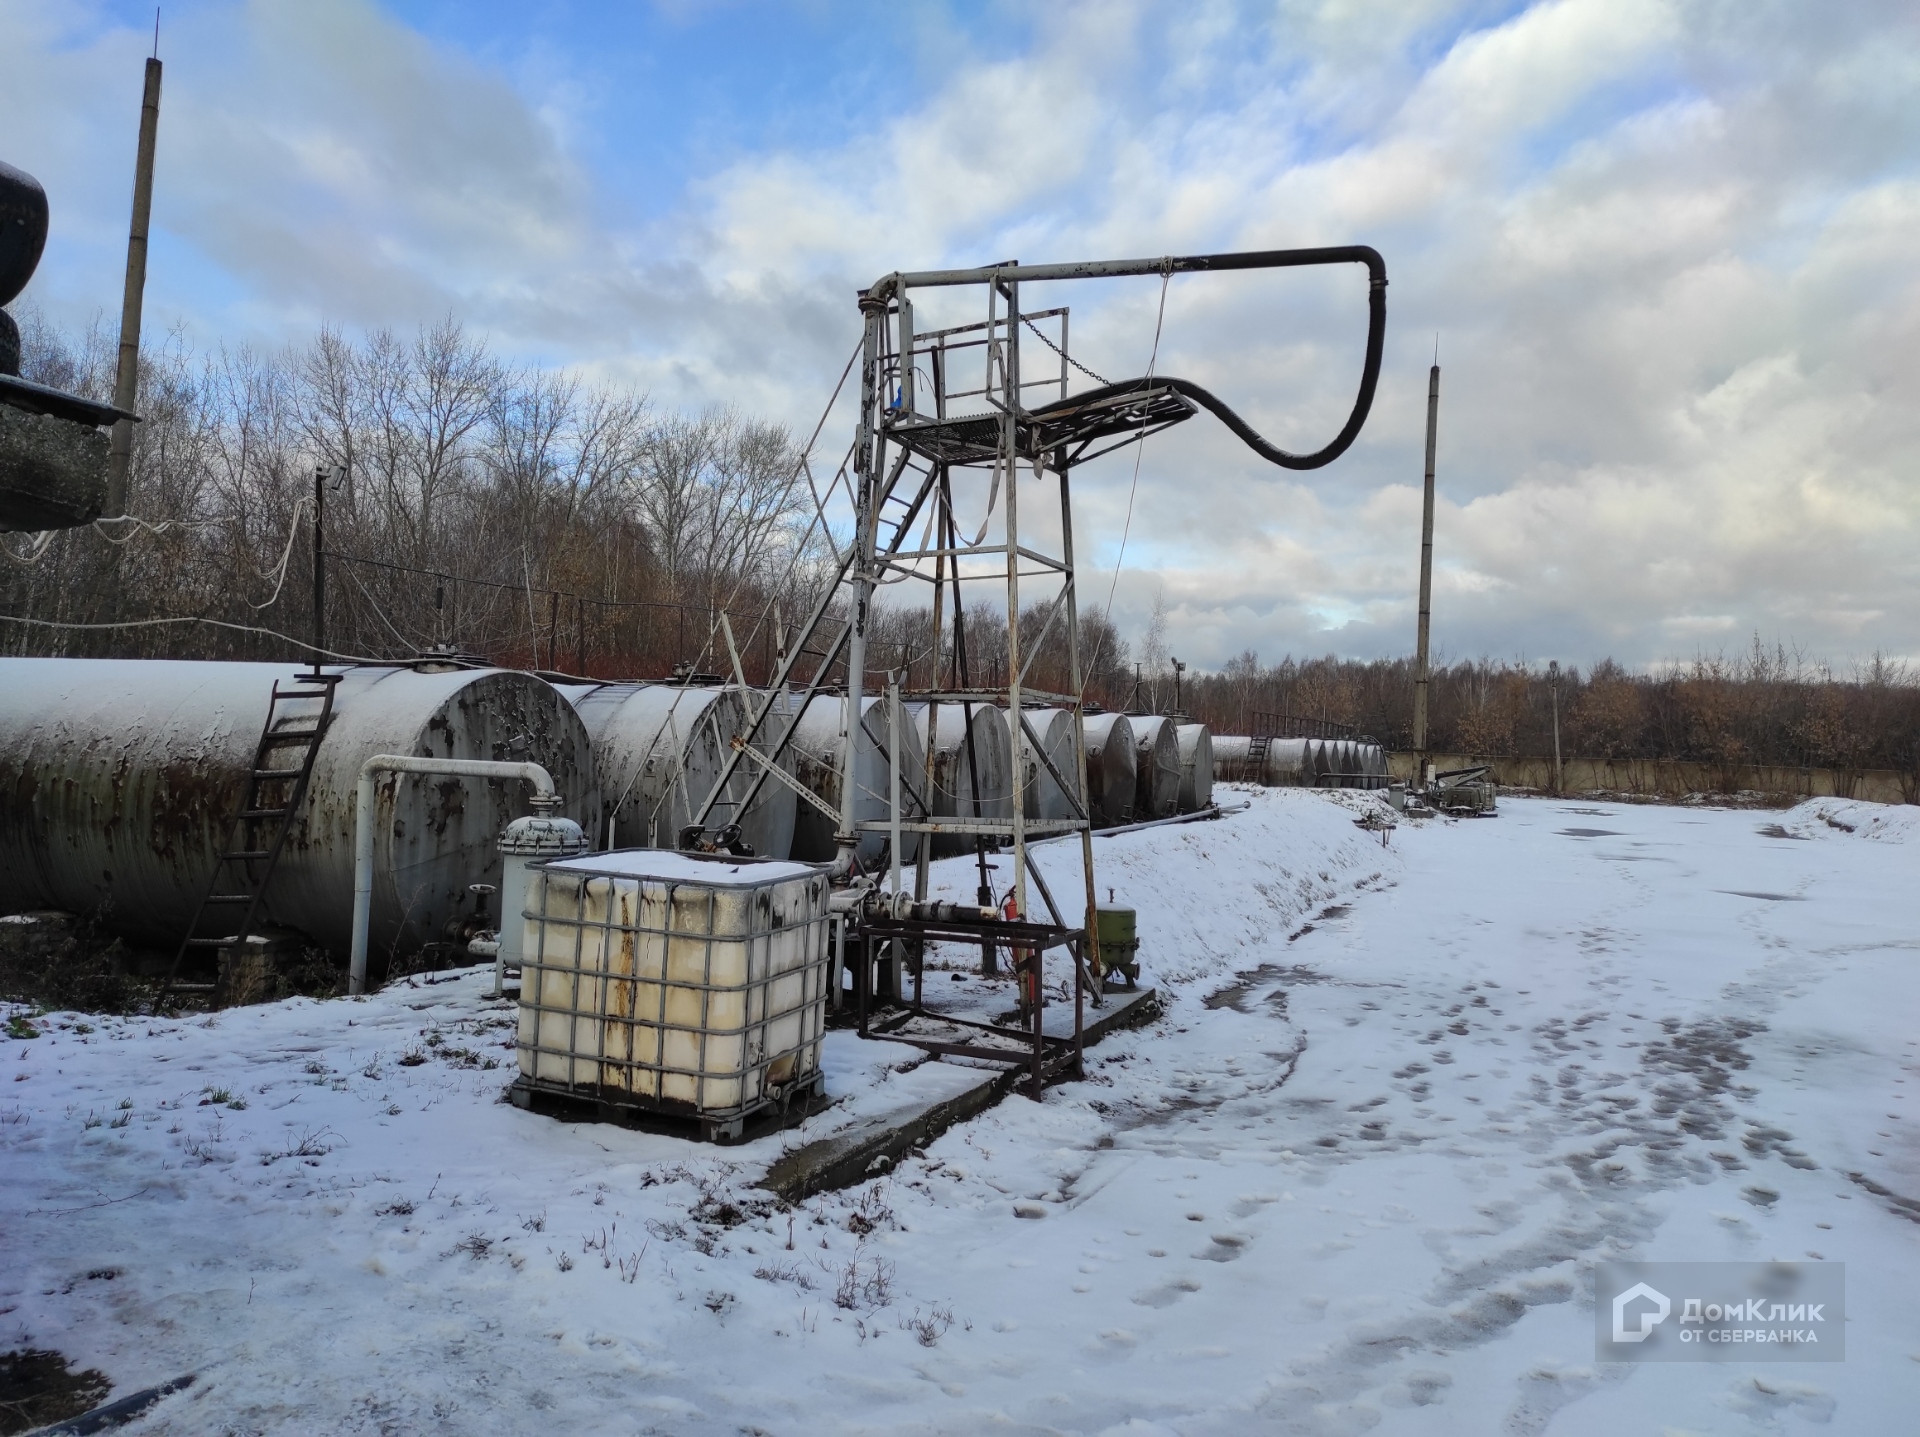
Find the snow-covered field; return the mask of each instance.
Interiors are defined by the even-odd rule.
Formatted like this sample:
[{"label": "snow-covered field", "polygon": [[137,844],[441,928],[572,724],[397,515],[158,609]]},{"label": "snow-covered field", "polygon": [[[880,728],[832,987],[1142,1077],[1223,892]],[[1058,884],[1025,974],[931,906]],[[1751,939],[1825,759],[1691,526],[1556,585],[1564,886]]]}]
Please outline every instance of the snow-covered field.
[{"label": "snow-covered field", "polygon": [[[498,1101],[511,1071],[510,1008],[486,1002],[480,975],[328,1004],[296,1002],[182,1022],[43,1019],[44,1037],[0,1042],[0,1348],[53,1347],[129,1391],[195,1371],[201,1380],[133,1426],[138,1433],[1252,1432],[1529,1434],[1911,1432],[1920,1380],[1920,1139],[1909,1095],[1920,1073],[1920,811],[1821,801],[1780,813],[1505,800],[1499,819],[1401,826],[1387,849],[1351,823],[1363,799],[1271,790],[1229,819],[1099,840],[1100,885],[1140,907],[1145,958],[1170,999],[1165,1018],[1090,1050],[1091,1081],[1005,1102],[869,1184],[781,1212],[749,1185],[777,1152],[846,1119],[824,1113],[799,1132],[728,1150],[526,1114]],[[1820,1258],[1848,1263],[1848,1361],[1829,1365],[1595,1365],[1590,1265],[1610,1259]],[[853,1111],[886,1106],[929,1079],[910,1050],[836,1037],[831,1083]],[[1079,891],[1072,845],[1038,850],[1055,893]]]}]

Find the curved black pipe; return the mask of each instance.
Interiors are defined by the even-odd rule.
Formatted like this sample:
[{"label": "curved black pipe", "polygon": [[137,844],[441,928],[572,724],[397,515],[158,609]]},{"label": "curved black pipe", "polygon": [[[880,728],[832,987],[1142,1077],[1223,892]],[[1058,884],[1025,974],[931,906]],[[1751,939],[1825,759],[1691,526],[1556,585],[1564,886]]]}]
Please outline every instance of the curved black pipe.
[{"label": "curved black pipe", "polygon": [[1036,418],[1094,400],[1157,388],[1173,389],[1215,414],[1252,450],[1273,464],[1293,470],[1311,470],[1330,464],[1349,448],[1367,419],[1375,393],[1384,347],[1386,273],[1383,259],[1369,246],[1353,246],[1319,251],[1270,252],[1245,255],[1199,257],[1200,263],[1189,261],[1183,268],[1223,269],[1276,267],[1349,262],[1364,262],[1369,272],[1369,322],[1365,360],[1356,399],[1344,426],[1328,445],[1310,454],[1297,455],[1273,445],[1214,394],[1194,382],[1177,377],[1156,375],[1102,386],[1029,411]]}]

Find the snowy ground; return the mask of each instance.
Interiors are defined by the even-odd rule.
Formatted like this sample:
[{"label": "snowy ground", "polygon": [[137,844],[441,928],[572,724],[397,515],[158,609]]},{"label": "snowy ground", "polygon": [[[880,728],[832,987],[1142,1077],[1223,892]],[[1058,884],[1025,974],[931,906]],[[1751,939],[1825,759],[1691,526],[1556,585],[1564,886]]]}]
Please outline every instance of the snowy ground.
[{"label": "snowy ground", "polygon": [[[1278,791],[1224,821],[1099,840],[1100,884],[1140,907],[1146,958],[1170,997],[1165,1019],[1092,1050],[1092,1081],[1009,1102],[952,1132],[891,1176],[783,1213],[748,1186],[773,1154],[845,1118],[730,1151],[529,1115],[497,1101],[511,1070],[510,1010],[486,1003],[478,976],[346,1002],[282,1004],[188,1022],[40,1019],[45,1037],[0,1043],[0,1348],[47,1346],[109,1374],[120,1394],[194,1370],[202,1382],[157,1407],[134,1432],[1604,1433],[1909,1432],[1920,1378],[1920,1142],[1912,1103],[1920,995],[1920,811],[1814,801],[1785,814],[1507,800],[1497,820],[1402,825],[1386,850],[1350,822],[1360,799]],[[1601,1259],[1810,1258],[1849,1263],[1845,1364],[1595,1365],[1589,1268]],[[929,1081],[906,1050],[839,1038],[832,1051],[834,1089],[865,1110]],[[1057,895],[1080,883],[1071,844],[1039,850]]]}]

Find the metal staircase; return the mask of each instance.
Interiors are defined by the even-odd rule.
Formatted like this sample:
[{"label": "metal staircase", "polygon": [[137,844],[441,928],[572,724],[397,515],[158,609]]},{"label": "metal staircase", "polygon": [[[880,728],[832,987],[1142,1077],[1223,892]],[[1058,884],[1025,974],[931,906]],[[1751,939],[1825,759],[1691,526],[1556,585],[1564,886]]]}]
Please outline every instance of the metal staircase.
[{"label": "metal staircase", "polygon": [[307,790],[315,758],[332,716],[336,686],[342,676],[317,672],[296,675],[288,687],[276,680],[243,800],[206,890],[176,954],[158,1001],[163,1002],[180,993],[212,993],[218,984],[208,981],[182,982],[179,975],[190,952],[213,950],[244,941],[261,909],[264,892]]}]

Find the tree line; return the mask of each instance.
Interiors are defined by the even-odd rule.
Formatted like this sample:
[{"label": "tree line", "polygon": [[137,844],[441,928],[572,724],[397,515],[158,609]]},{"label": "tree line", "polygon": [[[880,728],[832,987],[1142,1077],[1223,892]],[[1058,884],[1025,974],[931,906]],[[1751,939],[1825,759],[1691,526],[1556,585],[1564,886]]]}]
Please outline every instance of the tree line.
[{"label": "tree line", "polygon": [[[1711,765],[1731,788],[1751,766],[1823,767],[1851,773],[1886,768],[1920,776],[1920,677],[1905,664],[1876,657],[1853,672],[1838,673],[1777,645],[1769,649],[1756,639],[1750,651],[1735,655],[1703,655],[1652,674],[1633,674],[1611,660],[1550,674],[1545,665],[1481,659],[1434,666],[1430,674],[1428,747],[1431,751],[1485,757],[1552,754],[1556,705],[1563,755],[1613,760],[1678,760]],[[1251,733],[1263,727],[1263,715],[1280,714],[1345,723],[1401,751],[1412,747],[1414,672],[1412,660],[1287,659],[1269,666],[1247,651],[1215,673],[1184,676],[1182,706],[1220,732]],[[1141,701],[1148,708],[1171,701],[1173,674],[1163,668],[1144,680]]]},{"label": "tree line", "polygon": [[[404,336],[380,329],[356,338],[325,328],[308,343],[269,353],[241,346],[198,355],[179,333],[144,353],[127,522],[0,540],[0,615],[46,623],[0,622],[0,653],[296,660],[313,632],[311,525],[315,469],[325,470],[327,648],[343,655],[396,660],[449,648],[489,663],[605,678],[656,679],[695,667],[727,676],[735,653],[750,682],[766,682],[836,569],[833,542],[816,523],[816,497],[793,436],[781,425],[721,407],[690,413],[663,408],[632,387],[590,383],[564,371],[510,365],[452,320]],[[1678,759],[1721,766],[1779,765],[1920,772],[1920,675],[1881,658],[1844,675],[1757,640],[1751,650],[1635,675],[1610,660],[1550,677],[1542,665],[1479,659],[1435,666],[1429,689],[1429,748],[1484,757],[1551,754],[1556,704],[1564,754],[1607,759]],[[1090,704],[1142,712],[1184,711],[1226,733],[1256,733],[1282,715],[1345,724],[1398,750],[1412,747],[1412,661],[1287,658],[1268,665],[1248,650],[1216,672],[1175,672],[1161,605],[1133,645],[1094,607],[1081,613],[1082,690]],[[1005,685],[1009,648],[1004,610],[989,600],[955,613],[881,603],[872,613],[868,685],[898,669],[910,688]],[[100,328],[63,335],[28,310],[23,323],[24,377],[98,398],[111,395],[115,345]],[[1022,614],[1023,682],[1058,694],[1072,691],[1064,625],[1043,602]]]},{"label": "tree line", "polygon": [[[499,665],[610,679],[657,679],[692,670],[730,677],[735,650],[749,682],[767,682],[838,567],[831,538],[817,524],[816,488],[786,427],[721,407],[690,414],[661,407],[631,387],[589,384],[566,372],[509,365],[451,320],[406,337],[380,329],[356,338],[325,328],[310,343],[271,353],[240,346],[197,355],[179,333],[144,354],[128,494],[133,521],[0,540],[0,614],[44,622],[0,624],[0,653],[303,661],[314,634],[312,530],[316,468],[323,471],[326,648],[339,655],[392,661],[444,649]],[[956,623],[950,603],[935,636],[931,609],[879,604],[871,616],[869,685],[898,668],[915,688],[1005,683],[1008,636],[1004,610],[972,601]],[[35,381],[97,397],[111,394],[115,346],[100,328],[64,335],[27,312],[22,372]],[[1096,612],[1082,617],[1085,690],[1095,702],[1127,693],[1126,646]],[[1070,687],[1064,624],[1039,605],[1025,617],[1027,682],[1062,693]],[[810,677],[816,664],[803,655],[795,676]]]},{"label": "tree line", "polygon": [[[793,617],[830,576],[828,546],[806,526],[814,511],[786,428],[721,407],[692,414],[663,409],[629,386],[591,384],[567,372],[509,365],[451,320],[406,337],[380,330],[355,338],[324,329],[308,344],[269,354],[242,346],[196,355],[179,335],[144,354],[127,505],[137,520],[1,540],[0,613],[59,625],[0,624],[0,647],[11,653],[255,659],[305,658],[314,627],[312,523],[316,469],[324,470],[326,648],[343,655],[394,660],[447,646],[498,664],[609,676],[663,675],[713,654],[717,614],[728,611],[757,678],[777,656],[780,635],[751,628],[776,598]],[[78,337],[57,332],[29,312],[23,335],[24,377],[98,398],[112,391],[113,343],[97,326]],[[164,622],[185,616],[221,625]]]}]

